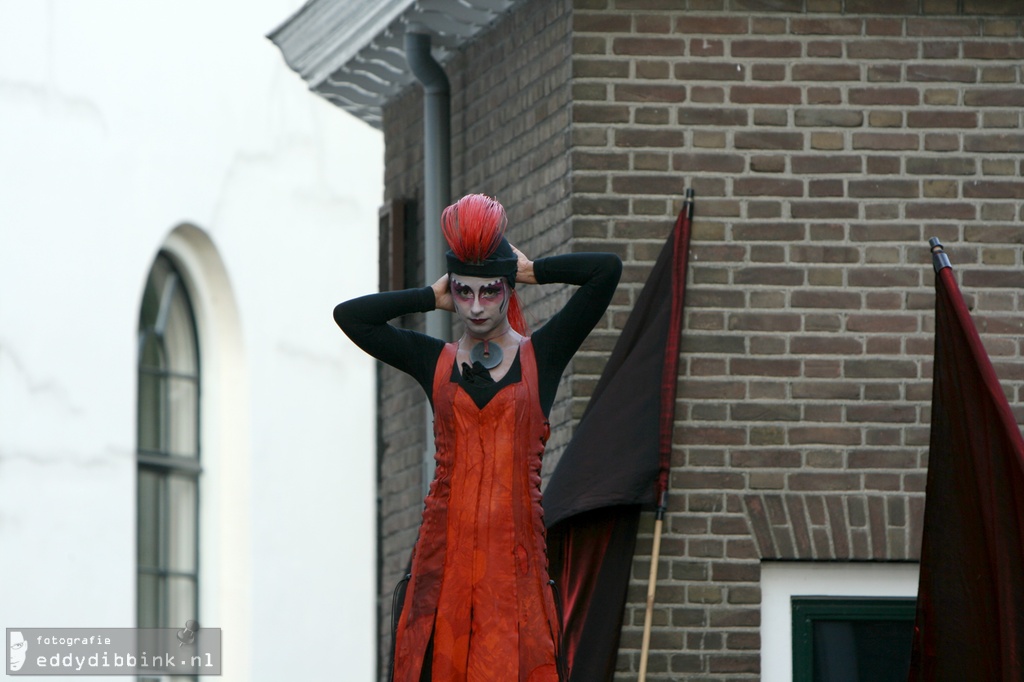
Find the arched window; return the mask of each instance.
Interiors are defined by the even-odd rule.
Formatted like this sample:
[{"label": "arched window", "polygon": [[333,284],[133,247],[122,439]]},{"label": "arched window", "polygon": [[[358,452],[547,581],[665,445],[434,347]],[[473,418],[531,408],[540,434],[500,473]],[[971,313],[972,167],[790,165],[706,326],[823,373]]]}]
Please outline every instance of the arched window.
[{"label": "arched window", "polygon": [[184,627],[185,621],[197,618],[199,611],[199,478],[201,474],[200,443],[200,358],[193,308],[181,276],[167,253],[160,253],[152,266],[143,297],[138,328],[137,502],[137,627]]}]

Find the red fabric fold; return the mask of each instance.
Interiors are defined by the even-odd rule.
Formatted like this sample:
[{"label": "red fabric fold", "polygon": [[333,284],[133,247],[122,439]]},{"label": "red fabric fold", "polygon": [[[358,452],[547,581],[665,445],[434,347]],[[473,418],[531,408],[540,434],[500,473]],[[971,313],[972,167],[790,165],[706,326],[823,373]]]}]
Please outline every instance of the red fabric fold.
[{"label": "red fabric fold", "polygon": [[1018,682],[1023,679],[1024,637],[1024,440],[950,268],[946,267],[936,275],[936,326],[930,446],[917,613],[909,681],[914,682],[981,680],[988,682]]},{"label": "red fabric fold", "polygon": [[[550,431],[539,402],[536,362],[531,342],[525,338],[519,348],[523,379],[504,388],[481,409],[450,375],[457,345],[448,344],[438,360],[434,386],[436,462],[437,469],[426,504],[419,537],[414,550],[412,570],[396,635],[394,681],[419,682],[424,678],[447,682],[482,682],[499,679],[520,682],[557,682],[558,615],[548,576],[540,487],[541,455]],[[432,660],[425,660],[431,640],[433,644]]]}]

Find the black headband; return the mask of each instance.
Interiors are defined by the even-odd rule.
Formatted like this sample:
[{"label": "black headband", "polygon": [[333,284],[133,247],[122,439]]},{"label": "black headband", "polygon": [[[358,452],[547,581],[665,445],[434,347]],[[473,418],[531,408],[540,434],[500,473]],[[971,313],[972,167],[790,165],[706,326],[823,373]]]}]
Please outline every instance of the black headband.
[{"label": "black headband", "polygon": [[487,278],[492,277],[505,277],[513,289],[515,287],[516,275],[518,271],[518,258],[507,241],[503,236],[498,247],[486,260],[478,263],[471,263],[460,261],[450,249],[446,254],[448,272],[463,276]]}]

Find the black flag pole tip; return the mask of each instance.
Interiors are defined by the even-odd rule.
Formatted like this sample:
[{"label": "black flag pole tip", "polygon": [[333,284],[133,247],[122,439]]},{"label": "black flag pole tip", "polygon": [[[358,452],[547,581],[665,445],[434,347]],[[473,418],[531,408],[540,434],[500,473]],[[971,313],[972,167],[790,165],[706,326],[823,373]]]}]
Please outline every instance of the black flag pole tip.
[{"label": "black flag pole tip", "polygon": [[936,236],[929,239],[929,243],[932,255],[933,265],[936,274],[944,268],[951,268],[951,264],[942,244]]}]

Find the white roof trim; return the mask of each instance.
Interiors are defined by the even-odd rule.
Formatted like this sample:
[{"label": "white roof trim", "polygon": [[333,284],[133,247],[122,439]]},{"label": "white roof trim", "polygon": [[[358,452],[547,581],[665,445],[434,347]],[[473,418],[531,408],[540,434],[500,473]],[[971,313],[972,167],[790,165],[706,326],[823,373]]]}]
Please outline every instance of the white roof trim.
[{"label": "white roof trim", "polygon": [[434,57],[443,62],[462,45],[493,24],[522,0],[308,0],[295,14],[267,36],[281,51],[287,64],[307,82],[312,90],[376,128],[381,128],[381,107],[402,89],[414,81],[404,57],[404,34],[409,25],[419,25],[433,32]]}]

